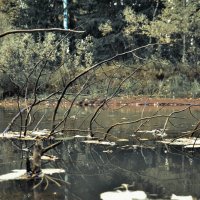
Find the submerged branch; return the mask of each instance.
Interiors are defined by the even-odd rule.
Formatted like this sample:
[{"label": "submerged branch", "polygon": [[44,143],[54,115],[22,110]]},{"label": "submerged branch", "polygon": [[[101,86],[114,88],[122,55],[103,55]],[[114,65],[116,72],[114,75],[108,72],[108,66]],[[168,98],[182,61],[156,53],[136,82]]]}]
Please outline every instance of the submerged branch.
[{"label": "submerged branch", "polygon": [[51,149],[55,148],[57,146],[63,142],[64,141],[59,141],[45,148],[43,148],[42,153],[42,155]]},{"label": "submerged branch", "polygon": [[[7,133],[11,128],[12,126],[21,114],[23,113],[33,105],[30,105],[22,109],[13,117],[11,121],[5,129],[4,128],[3,134]],[[60,92],[58,91],[57,91],[53,93],[48,96],[47,97],[37,101],[34,105],[34,106],[38,105],[43,102],[48,101],[50,98]]]},{"label": "submerged branch", "polygon": [[146,120],[150,120],[156,118],[162,117],[169,118],[169,117],[172,118],[179,118],[180,120],[180,117],[174,117],[170,115],[158,115],[154,116],[141,118],[133,121],[128,121],[116,123],[111,126],[106,132],[105,137],[104,135],[104,140],[106,139],[108,134],[114,127],[123,125],[127,125],[140,122]]}]

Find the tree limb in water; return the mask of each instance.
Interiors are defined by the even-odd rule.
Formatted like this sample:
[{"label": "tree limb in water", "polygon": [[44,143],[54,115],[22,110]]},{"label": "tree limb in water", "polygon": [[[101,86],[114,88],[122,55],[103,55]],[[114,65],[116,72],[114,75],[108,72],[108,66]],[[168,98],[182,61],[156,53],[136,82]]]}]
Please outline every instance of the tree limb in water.
[{"label": "tree limb in water", "polygon": [[169,118],[177,118],[182,119],[179,117],[174,117],[170,115],[156,115],[154,116],[141,118],[133,121],[129,121],[121,122],[116,123],[111,126],[110,127],[106,132],[105,137],[104,135],[104,140],[106,139],[109,132],[115,127],[119,126],[132,124],[147,120],[153,119],[156,118],[160,118],[162,117],[167,118],[171,117]]},{"label": "tree limb in water", "polygon": [[53,144],[48,146],[49,147],[43,148],[42,153],[42,155],[51,149],[54,148],[63,142],[64,141],[59,141]]}]

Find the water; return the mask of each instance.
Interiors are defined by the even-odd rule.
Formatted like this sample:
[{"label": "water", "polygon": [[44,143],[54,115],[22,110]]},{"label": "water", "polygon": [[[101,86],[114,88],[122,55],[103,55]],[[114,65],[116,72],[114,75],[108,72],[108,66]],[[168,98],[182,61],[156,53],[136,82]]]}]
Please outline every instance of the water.
[{"label": "water", "polygon": [[[56,155],[59,159],[54,162],[43,162],[43,168],[61,168],[65,169],[65,173],[57,175],[52,175],[60,185],[60,187],[49,179],[43,181],[37,188],[33,188],[39,181],[10,181],[0,182],[0,200],[14,199],[17,200],[35,199],[78,200],[96,200],[100,199],[100,193],[113,190],[124,183],[130,184],[130,190],[141,190],[145,191],[150,199],[169,199],[172,194],[181,195],[191,195],[200,199],[200,194],[199,190],[200,186],[200,155],[198,149],[194,152],[186,151],[179,147],[171,147],[167,150],[165,146],[153,143],[154,148],[141,148],[132,146],[133,141],[129,142],[129,146],[117,145],[112,147],[107,146],[81,143],[80,139],[74,139],[72,140],[67,140],[53,150],[47,153]],[[25,145],[24,142],[6,140],[2,140],[0,146],[0,175],[11,172],[14,169],[25,169],[25,153],[21,152],[20,148]],[[142,108],[128,108],[130,109],[112,110],[101,112],[97,119],[97,124],[93,127],[99,130],[107,130],[111,124],[121,121],[135,120],[141,116]],[[168,133],[173,136],[178,135],[184,131],[191,130],[196,121],[193,116],[189,115],[188,111],[176,115],[180,118],[172,119],[173,123],[168,126]],[[78,119],[71,118],[68,122],[69,128],[86,128],[94,110],[90,109],[82,109],[76,108],[70,116],[76,115]],[[112,130],[111,133],[122,138],[128,138],[141,123],[132,125],[117,127]],[[0,126],[2,131],[13,115],[17,111],[0,109]],[[165,120],[159,118],[145,125],[144,130],[151,130],[155,128],[162,128]],[[47,128],[51,120],[51,114],[46,114],[44,123],[39,124],[40,128]],[[151,116],[158,110],[149,108],[144,111],[143,116]],[[196,118],[200,117],[200,113],[198,109],[193,109],[192,111]],[[162,110],[162,114],[168,114],[172,112],[172,109],[166,108]],[[43,112],[37,114],[37,119],[39,120]],[[61,111],[59,116],[63,116]],[[68,185],[64,181],[69,183]]]}]

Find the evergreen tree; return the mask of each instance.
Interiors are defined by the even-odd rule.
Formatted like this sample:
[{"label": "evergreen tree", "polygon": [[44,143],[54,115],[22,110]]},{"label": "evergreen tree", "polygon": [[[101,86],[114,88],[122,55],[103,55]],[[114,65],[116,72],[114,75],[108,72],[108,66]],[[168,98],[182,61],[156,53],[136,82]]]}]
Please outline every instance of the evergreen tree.
[{"label": "evergreen tree", "polygon": [[200,17],[199,19],[200,14],[199,9],[199,1],[195,0],[185,1],[187,0],[178,1],[172,0],[167,1],[163,1],[165,6],[160,15],[156,17],[155,21],[152,21],[148,24],[144,24],[144,30],[148,36],[156,38],[158,42],[165,43],[172,43],[172,45],[162,49],[161,55],[169,59],[178,61],[179,63],[182,59],[182,63],[190,60],[188,55],[190,49],[195,47],[195,44],[198,49],[198,43],[199,38],[198,29],[199,23]]},{"label": "evergreen tree", "polygon": [[58,27],[62,27],[63,21],[63,8],[62,1],[46,0],[39,1],[35,0],[21,0],[20,15],[18,19],[18,26],[26,28],[47,28]]},{"label": "evergreen tree", "polygon": [[[96,52],[94,55],[96,60],[101,60],[113,55],[114,54],[123,52],[129,48],[133,48],[132,44],[134,44],[134,47],[140,46],[147,43],[146,37],[142,36],[139,30],[141,25],[144,22],[140,20],[146,19],[152,19],[153,17],[157,1],[149,1],[145,0],[141,1],[119,0],[99,1],[95,0],[85,1],[81,0],[77,1],[74,0],[69,7],[70,12],[74,13],[76,20],[76,28],[80,27],[87,32],[85,32],[84,37],[87,35],[91,35],[94,39],[95,46]],[[127,16],[131,13],[124,14],[125,10],[127,10],[128,6],[135,14],[137,16],[136,20],[137,27],[137,31],[129,34],[125,34],[125,33],[131,25],[133,29],[133,24],[126,20],[133,15]]]}]

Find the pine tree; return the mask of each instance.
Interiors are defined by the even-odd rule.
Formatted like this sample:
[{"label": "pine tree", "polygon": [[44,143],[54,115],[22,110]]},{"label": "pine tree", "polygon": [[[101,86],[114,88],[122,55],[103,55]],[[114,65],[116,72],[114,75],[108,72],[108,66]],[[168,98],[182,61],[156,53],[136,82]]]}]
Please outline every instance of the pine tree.
[{"label": "pine tree", "polygon": [[174,60],[185,62],[189,59],[188,55],[188,50],[195,46],[194,41],[199,41],[198,29],[200,17],[199,7],[199,3],[197,0],[193,0],[188,1],[184,0],[180,1],[171,0],[167,1],[163,1],[165,6],[162,10],[161,14],[156,17],[155,21],[152,21],[148,24],[143,27],[148,36],[156,38],[156,40],[162,43],[172,43],[172,45],[167,47],[162,50],[165,51],[160,53],[164,56],[169,59]]}]

